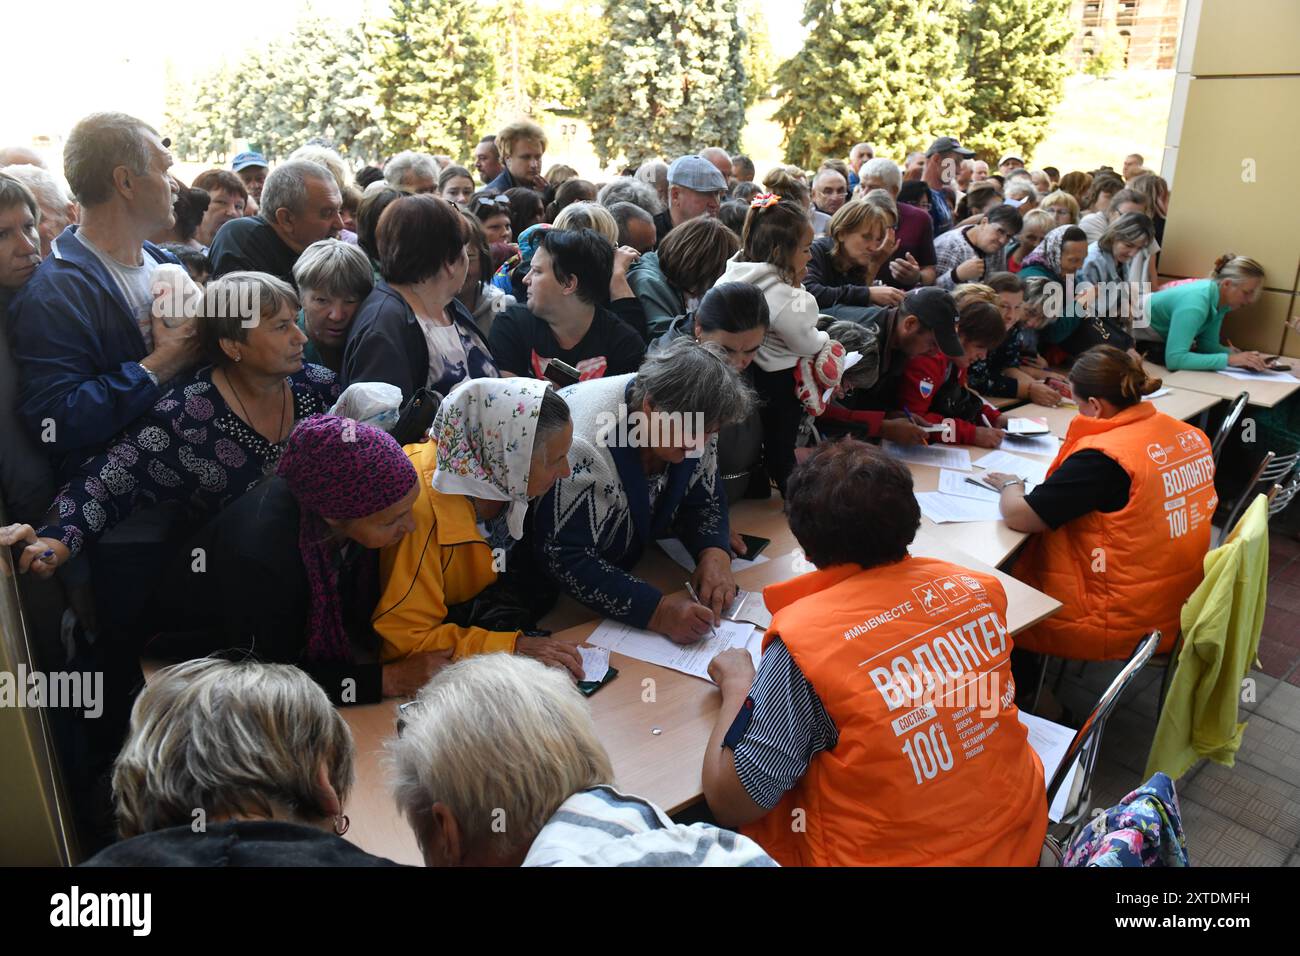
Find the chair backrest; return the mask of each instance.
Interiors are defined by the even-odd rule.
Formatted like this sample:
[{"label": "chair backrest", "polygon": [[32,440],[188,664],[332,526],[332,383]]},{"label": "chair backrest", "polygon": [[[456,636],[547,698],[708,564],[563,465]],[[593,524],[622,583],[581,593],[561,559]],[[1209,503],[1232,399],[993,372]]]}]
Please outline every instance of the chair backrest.
[{"label": "chair backrest", "polygon": [[1249,401],[1249,391],[1243,391],[1232,402],[1221,424],[1212,441],[1212,457],[1217,467],[1220,455]]},{"label": "chair backrest", "polygon": [[1076,761],[1080,764],[1072,786],[1073,792],[1062,816],[1062,823],[1074,823],[1086,816],[1089,808],[1091,782],[1105,725],[1111,713],[1128,685],[1154,655],[1161,641],[1161,631],[1155,630],[1141,639],[1134,652],[1103,694],[1075,735],[1047,785],[1047,799],[1049,807],[1067,779]]},{"label": "chair backrest", "polygon": [[1215,545],[1225,540],[1227,535],[1240,519],[1249,504],[1254,498],[1266,472],[1270,467],[1276,457],[1276,453],[1269,451],[1262,459],[1256,471],[1246,485],[1241,495],[1233,504],[1220,530],[1219,536]]}]

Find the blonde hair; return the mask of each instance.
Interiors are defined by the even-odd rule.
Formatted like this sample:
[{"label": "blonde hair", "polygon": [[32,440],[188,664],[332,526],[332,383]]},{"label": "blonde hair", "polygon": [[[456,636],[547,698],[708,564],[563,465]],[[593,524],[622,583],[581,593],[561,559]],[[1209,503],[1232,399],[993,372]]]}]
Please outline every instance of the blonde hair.
[{"label": "blonde hair", "polygon": [[[832,255],[837,255],[841,252],[840,236],[855,233],[865,228],[875,232],[878,228],[887,231],[897,225],[897,214],[881,203],[864,199],[854,199],[844,204],[831,218],[827,227],[827,234],[832,239]],[[883,189],[875,192],[884,193]]]},{"label": "blonde hair", "polygon": [[608,209],[596,202],[580,201],[565,206],[556,217],[552,225],[553,229],[591,229],[604,237],[614,246],[618,246],[618,225]]},{"label": "blonde hair", "polygon": [[995,306],[999,305],[996,291],[987,284],[971,282],[957,285],[953,290],[952,294],[958,308],[959,312],[972,302],[983,302]]},{"label": "blonde hair", "polygon": [[519,120],[506,125],[497,133],[496,144],[503,160],[513,155],[514,146],[521,140],[534,140],[539,142],[544,153],[548,145],[548,140],[542,127],[535,123],[527,120]]},{"label": "blonde hair", "polygon": [[320,687],[296,666],[204,658],[164,667],[148,682],[132,708],[128,738],[116,760],[112,781],[119,831],[123,838],[174,826],[192,824],[196,810],[203,810],[208,818],[257,814],[271,816],[280,808],[304,823],[322,819],[329,813],[321,803],[319,769],[323,766],[341,805],[352,787],[354,746],[349,729]]},{"label": "blonde hair", "polygon": [[323,146],[308,144],[298,148],[289,156],[288,160],[306,160],[314,162],[326,168],[334,179],[339,189],[343,208],[354,213],[358,207],[363,194],[347,164],[336,151]]},{"label": "blonde hair", "polygon": [[1024,214],[1022,218],[1022,229],[1037,225],[1044,230],[1044,235],[1056,227],[1055,218],[1053,214],[1040,208],[1036,208]]},{"label": "blonde hair", "polygon": [[1066,207],[1070,212],[1071,217],[1070,224],[1077,225],[1079,218],[1079,203],[1073,195],[1058,188],[1044,197],[1039,201],[1038,208],[1044,210],[1048,210],[1058,207]]},{"label": "blonde hair", "polygon": [[401,735],[387,742],[396,803],[418,835],[416,823],[436,802],[446,806],[456,821],[466,847],[499,858],[524,850],[564,801],[577,792],[614,781],[614,774],[607,754],[596,735],[589,708],[566,673],[529,659],[503,653],[470,656],[442,670],[421,690]]},{"label": "blonde hair", "polygon": [[[1233,282],[1239,285],[1252,279],[1262,279],[1266,276],[1262,265],[1252,258],[1231,253],[1227,253],[1216,258],[1210,278],[1220,283],[1227,281]],[[1256,301],[1262,289],[1262,285],[1257,289],[1252,301]]]}]

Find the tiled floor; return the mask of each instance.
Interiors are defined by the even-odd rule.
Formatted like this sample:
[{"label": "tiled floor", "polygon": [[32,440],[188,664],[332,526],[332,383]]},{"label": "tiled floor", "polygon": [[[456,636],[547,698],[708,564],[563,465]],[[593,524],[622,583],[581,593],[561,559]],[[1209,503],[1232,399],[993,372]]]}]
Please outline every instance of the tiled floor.
[{"label": "tiled floor", "polygon": [[[1248,722],[1234,768],[1201,761],[1177,783],[1191,861],[1196,866],[1300,866],[1300,540],[1275,530],[1270,539],[1268,608],[1260,643],[1260,668],[1249,675],[1256,681],[1256,700],[1242,705],[1241,720]],[[1139,675],[1108,723],[1094,779],[1093,806],[1110,807],[1143,781],[1142,774],[1155,729],[1155,712],[1159,689],[1159,673],[1152,671]],[[1087,713],[1120,665],[1088,665],[1080,674],[1078,664],[1069,665],[1059,697],[1076,713]]]}]

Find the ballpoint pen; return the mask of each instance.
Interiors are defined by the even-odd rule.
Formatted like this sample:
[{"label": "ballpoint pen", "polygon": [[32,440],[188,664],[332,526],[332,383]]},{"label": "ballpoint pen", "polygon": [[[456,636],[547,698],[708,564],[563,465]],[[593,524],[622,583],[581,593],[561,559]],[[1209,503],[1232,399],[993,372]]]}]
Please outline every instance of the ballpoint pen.
[{"label": "ballpoint pen", "polygon": [[[689,579],[685,584],[687,592],[694,602],[701,606],[706,607],[700,599]],[[717,636],[716,628],[710,623],[710,632],[713,637]]]}]

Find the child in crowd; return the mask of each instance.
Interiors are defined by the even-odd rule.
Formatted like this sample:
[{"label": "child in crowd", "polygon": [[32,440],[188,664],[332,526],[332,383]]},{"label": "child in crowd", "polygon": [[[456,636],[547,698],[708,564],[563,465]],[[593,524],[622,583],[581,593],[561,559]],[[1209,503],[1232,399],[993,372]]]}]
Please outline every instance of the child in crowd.
[{"label": "child in crowd", "polygon": [[[1049,407],[1056,407],[1068,392],[1068,385],[1064,380],[1025,360],[1028,353],[1035,354],[1025,343],[1029,331],[1025,317],[1025,283],[1015,273],[1001,272],[990,276],[986,284],[971,284],[958,287],[954,294],[960,303],[965,301],[969,291],[979,290],[984,298],[997,306],[1002,316],[1006,334],[1001,344],[989,352],[986,358],[972,362],[968,374],[969,384],[979,393],[986,396],[1024,399]],[[1044,320],[1041,308],[1034,311],[1035,328]]]}]

